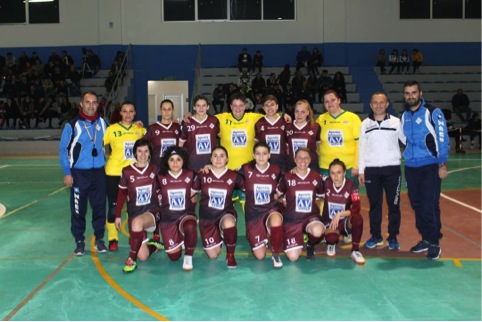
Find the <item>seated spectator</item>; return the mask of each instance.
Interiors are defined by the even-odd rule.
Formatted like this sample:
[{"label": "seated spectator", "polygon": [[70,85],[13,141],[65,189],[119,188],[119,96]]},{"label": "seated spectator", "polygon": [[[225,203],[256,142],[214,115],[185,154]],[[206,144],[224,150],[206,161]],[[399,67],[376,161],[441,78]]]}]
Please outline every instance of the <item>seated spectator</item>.
[{"label": "seated spectator", "polygon": [[238,68],[240,73],[244,73],[243,72],[246,68],[246,71],[249,75],[249,72],[252,66],[252,60],[251,56],[248,52],[246,48],[243,48],[241,53],[238,56]]},{"label": "seated spectator", "polygon": [[474,112],[468,123],[468,124],[463,130],[463,134],[466,135],[468,134],[470,136],[471,144],[470,149],[474,149],[475,145],[475,139],[478,135],[478,147],[480,150],[481,146],[481,127],[482,123],[481,118],[479,113],[475,112]]},{"label": "seated spectator", "polygon": [[223,111],[224,106],[226,98],[226,93],[225,93],[223,84],[218,84],[216,88],[214,90],[212,94],[213,97],[212,104],[214,111],[215,115]]},{"label": "seated spectator", "polygon": [[416,72],[422,64],[423,62],[423,56],[421,52],[417,49],[416,48],[412,50],[411,56],[413,68],[413,73],[417,73]]},{"label": "seated spectator", "polygon": [[386,58],[385,49],[381,48],[377,56],[375,67],[376,66],[380,67],[380,72],[381,74],[385,74],[386,70],[385,68],[386,62]]},{"label": "seated spectator", "polygon": [[318,82],[319,98],[319,102],[322,103],[323,101],[324,92],[330,89],[333,89],[333,79],[329,76],[328,71],[329,70],[324,69],[317,82]]},{"label": "seated spectator", "polygon": [[399,59],[399,63],[400,69],[399,67],[400,72],[404,74],[406,69],[407,74],[409,72],[410,66],[410,62],[408,53],[406,49],[403,49]]},{"label": "seated spectator", "polygon": [[277,78],[279,84],[282,88],[285,92],[287,88],[287,84],[290,84],[291,74],[290,66],[289,64],[285,64],[284,68],[280,73]]},{"label": "seated spectator", "polygon": [[48,59],[48,62],[51,62],[55,65],[53,66],[58,66],[62,64],[62,58],[57,54],[55,50],[52,50],[50,55]]},{"label": "seated spectator", "polygon": [[314,72],[312,71],[310,71],[308,79],[306,81],[306,91],[309,96],[311,106],[316,99],[316,95],[318,92],[318,81],[316,76]]},{"label": "seated spectator", "polygon": [[22,73],[26,71],[26,67],[30,60],[25,51],[22,51],[20,55],[17,60],[17,71],[18,73]]},{"label": "seated spectator", "polygon": [[[7,98],[5,105],[6,111],[7,123],[7,127],[14,129],[17,127],[17,120],[20,116],[20,108],[18,103],[16,99],[14,98]],[[12,120],[12,124],[10,127],[10,122],[9,124],[10,118]],[[20,123],[19,126],[20,128]]]},{"label": "seated spectator", "polygon": [[67,80],[66,80],[69,87],[69,91],[71,96],[81,96],[81,83],[80,85],[81,79],[81,75],[77,69],[74,65],[71,65],[67,74]]},{"label": "seated spectator", "polygon": [[37,53],[38,52],[32,52],[32,56],[30,57],[30,61],[31,65],[35,65],[37,64],[37,60],[39,60],[41,64],[42,63],[40,58]]},{"label": "seated spectator", "polygon": [[29,96],[26,96],[22,101],[20,105],[20,128],[26,129],[30,129],[30,121],[33,115],[34,111],[34,103],[33,99]]},{"label": "seated spectator", "polygon": [[334,76],[333,79],[333,88],[338,92],[341,97],[341,102],[343,103],[347,103],[347,95],[345,79],[343,74],[341,71],[337,71]]},{"label": "seated spectator", "polygon": [[297,53],[296,58],[297,65],[296,66],[296,71],[298,71],[302,68],[300,67],[307,67],[308,69],[308,64],[311,59],[311,55],[306,46],[302,46],[301,50]]},{"label": "seated spectator", "polygon": [[86,58],[86,62],[92,70],[93,76],[100,70],[101,66],[101,62],[99,58],[92,50],[88,49],[87,52]]},{"label": "seated spectator", "polygon": [[256,67],[257,69],[258,67],[259,73],[262,73],[263,64],[263,60],[264,58],[260,51],[258,49],[253,57],[252,73],[253,72],[254,74]]},{"label": "seated spectator", "polygon": [[306,79],[305,78],[300,70],[297,70],[294,77],[293,78],[291,83],[293,92],[294,94],[294,99],[297,100],[304,98],[305,98]]},{"label": "seated spectator", "polygon": [[447,128],[447,130],[449,137],[453,137],[455,140],[455,145],[456,153],[465,153],[461,144],[462,140],[462,129],[459,127],[455,126],[454,122],[452,120],[452,116],[451,111],[447,109],[443,109],[442,111],[446,120]]},{"label": "seated spectator", "polygon": [[6,57],[6,61],[5,61],[7,70],[8,69],[12,69],[10,70],[16,71],[17,67],[17,63],[16,58],[11,52],[7,52]]},{"label": "seated spectator", "polygon": [[263,78],[261,73],[257,73],[255,78],[252,80],[251,87],[253,92],[253,96],[259,95],[263,98],[266,94],[266,88],[267,90],[265,79]]},{"label": "seated spectator", "polygon": [[267,81],[266,84],[268,88],[271,86],[273,86],[275,83],[278,84],[278,81],[275,73],[271,73],[270,76]]},{"label": "seated spectator", "polygon": [[250,84],[251,83],[249,73],[247,72],[242,72],[239,79],[238,84],[240,87],[243,82]]},{"label": "seated spectator", "polygon": [[68,54],[66,50],[62,50],[61,52],[62,66],[62,70],[66,73],[70,71],[70,67],[73,66],[74,66],[74,61],[72,57]]},{"label": "seated spectator", "polygon": [[296,101],[295,95],[293,91],[292,86],[290,83],[288,83],[284,92],[283,90],[283,100],[282,100],[285,112],[290,115],[293,120],[294,118],[294,108],[293,108]]},{"label": "seated spectator", "polygon": [[116,78],[113,72],[111,71],[108,72],[108,76],[105,80],[104,85],[106,89],[106,93],[110,93],[113,90],[117,90],[114,87],[115,80]]},{"label": "seated spectator", "polygon": [[249,98],[251,101],[252,102],[254,101],[252,89],[248,84],[249,83],[243,82],[240,87],[239,90],[239,92],[244,94],[247,97],[245,98]]},{"label": "seated spectator", "polygon": [[66,80],[60,80],[58,83],[57,87],[56,85],[56,91],[57,95],[69,96],[68,86],[67,85],[65,81]]},{"label": "seated spectator", "polygon": [[390,55],[389,56],[389,66],[391,67],[389,73],[391,75],[395,68],[397,68],[397,72],[398,74],[400,70],[399,59],[398,50],[394,49]]},{"label": "seated spectator", "polygon": [[[470,120],[472,111],[469,107],[470,102],[468,96],[462,91],[464,90],[459,88],[456,93],[452,98],[452,109],[453,111],[458,117],[462,122],[467,122]],[[462,113],[466,113],[466,117],[464,118],[462,114]]]},{"label": "seated spectator", "polygon": [[68,97],[64,96],[59,96],[58,99],[60,112],[59,121],[59,127],[63,128],[64,124],[68,122],[72,117],[73,113],[72,112],[72,105],[69,100]]},{"label": "seated spectator", "polygon": [[311,54],[311,58],[309,62],[309,71],[313,71],[316,75],[319,75],[320,74],[318,68],[319,67],[323,65],[324,58],[323,55],[320,50],[316,47],[314,47]]},{"label": "seated spectator", "polygon": [[2,100],[0,100],[0,129],[3,128],[4,124],[7,128],[8,127],[7,122],[7,108],[5,102]]}]

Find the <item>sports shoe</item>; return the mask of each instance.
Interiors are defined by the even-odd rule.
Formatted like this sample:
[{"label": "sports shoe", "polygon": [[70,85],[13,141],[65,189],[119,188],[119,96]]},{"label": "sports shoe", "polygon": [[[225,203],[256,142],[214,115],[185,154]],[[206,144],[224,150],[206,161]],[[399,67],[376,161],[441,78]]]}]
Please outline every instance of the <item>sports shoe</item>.
[{"label": "sports shoe", "polygon": [[109,243],[109,251],[117,251],[118,249],[118,240],[110,240]]},{"label": "sports shoe", "polygon": [[434,260],[438,260],[440,257],[441,253],[441,249],[439,245],[431,244],[428,249],[427,256],[428,259]]},{"label": "sports shoe", "polygon": [[108,251],[105,245],[103,240],[101,239],[97,240],[96,240],[95,244],[95,248],[98,253],[107,253]]},{"label": "sports shoe", "polygon": [[126,261],[123,270],[124,273],[129,273],[133,272],[136,268],[137,266],[136,261],[134,261],[129,257]]},{"label": "sports shoe", "polygon": [[304,233],[303,236],[303,240],[306,245],[309,241],[308,234]]},{"label": "sports shoe", "polygon": [[235,268],[237,267],[237,263],[235,259],[234,254],[228,254],[226,255],[226,259],[227,267],[230,268]]},{"label": "sports shoe", "polygon": [[371,249],[372,249],[378,246],[383,246],[384,243],[382,238],[381,237],[377,238],[372,236],[369,240],[365,242],[365,247]]},{"label": "sports shoe", "polygon": [[336,244],[328,244],[327,246],[327,250],[326,252],[328,257],[335,257],[336,255]]},{"label": "sports shoe", "polygon": [[393,237],[394,238],[389,238],[388,241],[389,250],[396,250],[400,249],[400,246],[398,242],[397,238]]},{"label": "sports shoe", "polygon": [[282,268],[283,266],[283,264],[280,258],[279,254],[272,254],[272,259],[273,267],[276,268]]},{"label": "sports shoe", "polygon": [[190,255],[184,255],[184,257],[182,269],[188,271],[192,270],[193,268],[192,260],[192,256]]},{"label": "sports shoe", "polygon": [[154,239],[150,239],[147,244],[149,246],[154,246],[156,248],[156,252],[158,252],[164,249],[164,247],[162,243],[163,242],[158,241]]},{"label": "sports shoe", "polygon": [[311,261],[315,259],[315,249],[314,245],[308,244],[306,244],[306,259]]},{"label": "sports shoe", "polygon": [[343,236],[343,242],[346,244],[348,244],[352,242],[352,234],[348,234],[347,236]]},{"label": "sports shoe", "polygon": [[363,265],[365,264],[365,260],[363,256],[360,251],[352,251],[351,256],[352,260],[353,260],[359,265]]},{"label": "sports shoe", "polygon": [[75,250],[74,251],[74,255],[79,256],[83,256],[85,253],[85,242],[83,241],[77,241]]},{"label": "sports shoe", "polygon": [[409,250],[413,253],[418,253],[425,252],[428,250],[430,245],[428,241],[423,240],[421,241],[420,241],[414,246]]}]

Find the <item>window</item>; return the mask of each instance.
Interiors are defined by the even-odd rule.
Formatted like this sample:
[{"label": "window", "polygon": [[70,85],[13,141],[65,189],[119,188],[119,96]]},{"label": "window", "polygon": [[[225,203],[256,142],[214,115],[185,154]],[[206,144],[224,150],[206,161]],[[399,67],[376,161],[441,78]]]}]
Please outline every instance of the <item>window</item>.
[{"label": "window", "polygon": [[400,19],[430,19],[430,0],[400,0]]},{"label": "window", "polygon": [[[0,0],[0,24],[5,23],[22,23],[20,24],[29,23],[33,24],[46,23],[59,23],[59,0]],[[27,14],[27,9],[28,11],[28,17]]]},{"label": "window", "polygon": [[230,0],[231,20],[261,20],[261,0]]},{"label": "window", "polygon": [[455,18],[462,19],[462,7],[463,3],[459,0],[433,0],[433,19],[446,19],[450,18],[455,19]]},{"label": "window", "polygon": [[198,20],[227,20],[227,4],[226,0],[198,0]]},{"label": "window", "polygon": [[464,19],[462,18],[471,19],[481,19],[481,0],[400,0],[400,19]]},{"label": "window", "polygon": [[164,14],[164,21],[194,21],[195,13],[195,7],[194,0],[164,0],[163,12]]},{"label": "window", "polygon": [[479,0],[464,0],[465,2],[465,18],[472,19],[481,19],[481,1]]},{"label": "window", "polygon": [[263,14],[264,20],[294,20],[295,16],[294,14],[295,10],[294,0],[264,0],[263,7]]}]

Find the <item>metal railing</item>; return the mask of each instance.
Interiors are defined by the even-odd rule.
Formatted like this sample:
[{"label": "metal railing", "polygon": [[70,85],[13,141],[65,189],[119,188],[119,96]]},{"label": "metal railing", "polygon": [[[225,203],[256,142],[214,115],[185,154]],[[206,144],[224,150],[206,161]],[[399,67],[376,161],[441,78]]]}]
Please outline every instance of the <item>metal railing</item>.
[{"label": "metal railing", "polygon": [[190,104],[188,109],[191,113],[192,112],[192,108],[194,101],[195,96],[199,94],[198,90],[199,86],[200,77],[202,64],[202,57],[201,52],[202,54],[202,48],[201,44],[198,44],[197,54],[195,72],[193,87],[191,96],[190,100]]},{"label": "metal railing", "polygon": [[110,119],[114,106],[114,102],[117,98],[120,89],[123,84],[125,76],[127,76],[131,68],[131,54],[132,56],[131,49],[133,45],[129,44],[126,51],[119,70],[114,81],[111,91],[107,94],[106,100],[107,104],[103,116],[108,119]]}]

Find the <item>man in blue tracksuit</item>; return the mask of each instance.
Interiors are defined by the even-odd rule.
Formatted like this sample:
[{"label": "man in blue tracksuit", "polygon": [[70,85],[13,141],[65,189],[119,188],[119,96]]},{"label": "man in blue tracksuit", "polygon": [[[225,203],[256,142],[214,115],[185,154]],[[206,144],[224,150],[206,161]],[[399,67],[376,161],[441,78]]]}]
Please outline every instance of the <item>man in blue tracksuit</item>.
[{"label": "man in blue tracksuit", "polygon": [[66,124],[63,130],[59,146],[59,157],[64,176],[64,183],[71,188],[70,206],[71,210],[71,231],[76,243],[74,253],[77,257],[84,255],[87,205],[88,200],[92,208],[92,224],[96,240],[95,245],[97,252],[102,253],[108,252],[103,240],[105,230],[106,212],[106,180],[104,167],[105,163],[105,157],[103,147],[103,139],[107,123],[97,114],[98,98],[94,92],[86,92],[81,97],[79,115]]},{"label": "man in blue tracksuit", "polygon": [[401,118],[401,124],[407,143],[403,156],[405,160],[405,173],[409,198],[416,217],[416,226],[423,239],[409,250],[413,253],[427,252],[427,258],[436,260],[440,257],[441,251],[439,241],[442,237],[440,213],[440,204],[441,180],[447,176],[446,162],[448,157],[449,145],[449,140],[446,123],[443,113],[440,109],[426,103],[422,97],[422,92],[418,81],[406,81],[403,86],[403,93],[405,104],[405,110]]}]

